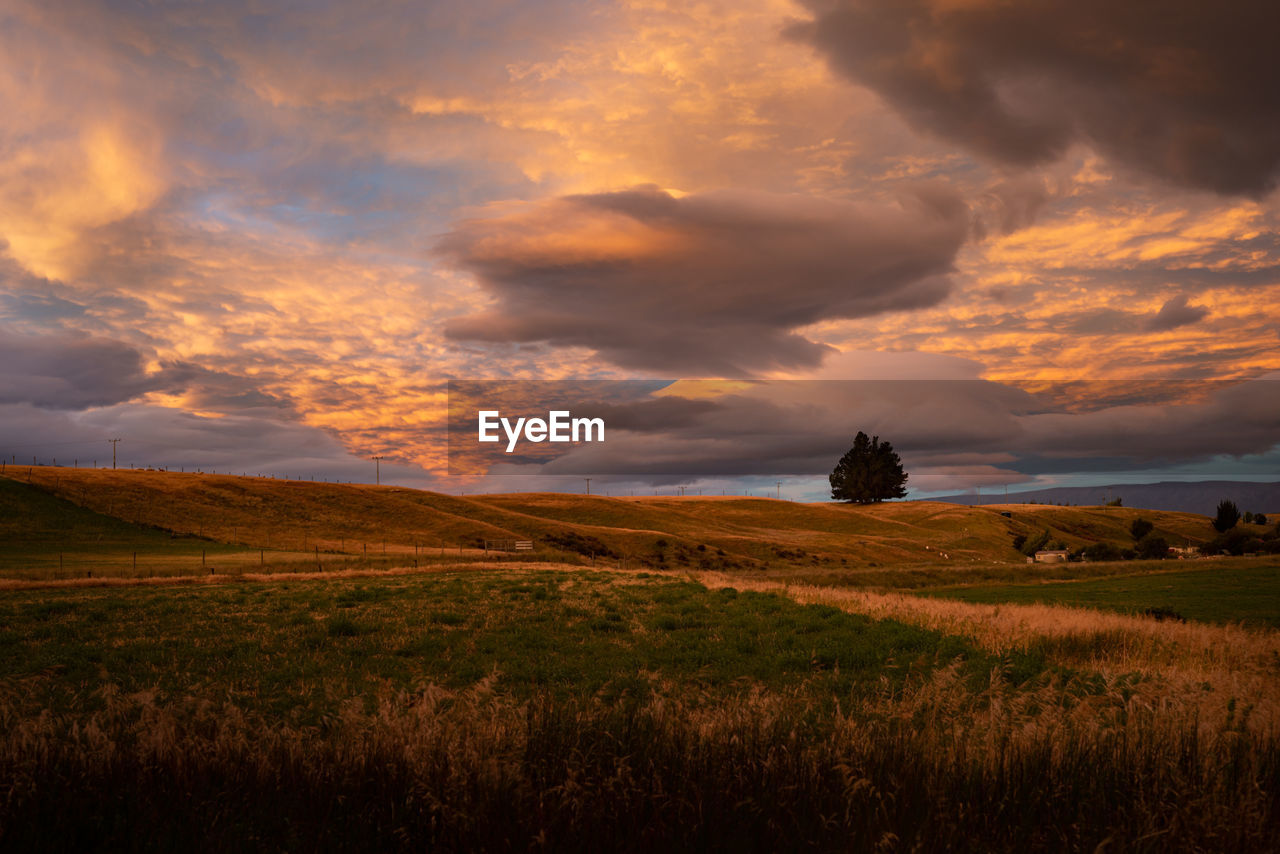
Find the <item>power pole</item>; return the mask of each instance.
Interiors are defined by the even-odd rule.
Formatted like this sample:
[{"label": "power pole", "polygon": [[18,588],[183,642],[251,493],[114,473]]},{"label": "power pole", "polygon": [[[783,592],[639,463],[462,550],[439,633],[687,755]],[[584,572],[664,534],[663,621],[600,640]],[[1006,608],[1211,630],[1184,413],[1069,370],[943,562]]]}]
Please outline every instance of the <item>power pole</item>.
[{"label": "power pole", "polygon": [[123,440],[120,438],[113,438],[107,440],[113,445],[112,468],[113,470],[116,469],[116,446],[118,442]]},{"label": "power pole", "polygon": [[371,457],[371,458],[375,463],[375,481],[376,485],[380,485],[380,461],[385,457],[380,455]]},{"label": "power pole", "polygon": [[591,478],[588,477],[584,479],[586,483],[586,493],[588,496],[591,495],[590,486],[591,482]]},{"label": "power pole", "polygon": [[777,500],[780,500],[780,491],[781,481],[776,481],[776,496]]}]

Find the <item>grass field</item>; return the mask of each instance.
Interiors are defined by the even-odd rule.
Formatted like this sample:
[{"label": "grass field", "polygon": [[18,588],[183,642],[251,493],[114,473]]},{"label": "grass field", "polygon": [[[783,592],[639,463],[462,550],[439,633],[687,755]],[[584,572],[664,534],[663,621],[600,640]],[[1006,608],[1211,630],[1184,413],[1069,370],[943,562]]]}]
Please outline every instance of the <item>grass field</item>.
[{"label": "grass field", "polygon": [[[553,850],[557,851],[1276,850],[1280,847],[1280,633],[1268,617],[1277,577],[1265,559],[1197,560],[1194,571],[1166,562],[1030,566],[1008,545],[1011,534],[1051,530],[1075,543],[1127,537],[1128,521],[1144,514],[1172,536],[1209,527],[1203,517],[1108,508],[962,508],[926,503],[853,508],[750,499],[629,499],[542,495],[454,497],[408,490],[153,472],[36,469],[0,484],[0,850]],[[468,545],[488,537],[535,539],[533,559],[496,563]],[[1102,610],[1039,603],[1032,591],[1085,591]],[[120,578],[85,578],[64,566],[70,554],[106,562]],[[1133,612],[1163,605],[1190,619],[1158,621]],[[155,562],[132,571],[135,550]],[[218,572],[192,571],[201,554]]]},{"label": "grass field", "polygon": [[708,587],[661,575],[560,569],[457,570],[421,575],[246,582],[235,585],[24,590],[5,594],[0,639],[0,778],[11,781],[0,805],[0,846],[24,850],[185,846],[199,827],[197,850],[237,850],[248,837],[267,847],[607,850],[941,849],[1094,848],[1104,842],[1131,850],[1167,850],[1167,845],[1259,851],[1276,842],[1280,750],[1274,732],[1251,728],[1246,711],[1209,726],[1198,714],[1155,712],[1164,683],[1156,672],[1112,676],[1068,667],[1048,653],[992,653],[952,633],[761,592]]},{"label": "grass field", "polygon": [[923,595],[986,603],[1044,603],[1091,607],[1138,614],[1154,610],[1160,616],[1219,623],[1236,622],[1280,629],[1280,561],[1263,558],[1242,566],[1243,561],[1216,561],[1210,566],[1184,570],[1050,583],[932,588]]},{"label": "grass field", "polygon": [[[699,584],[646,574],[624,579],[588,571],[478,571],[447,574],[192,587],[76,588],[14,592],[0,603],[0,676],[25,683],[29,708],[92,710],[104,684],[129,694],[146,690],[201,700],[230,699],[247,712],[283,714],[293,723],[311,723],[337,711],[332,698],[362,699],[369,706],[383,690],[421,690],[428,684],[458,690],[486,679],[494,692],[524,700],[535,694],[646,698],[654,691],[738,696],[758,687],[807,691],[814,702],[834,702],[868,686],[901,685],[907,674],[964,660],[963,672],[983,679],[999,661],[951,637],[889,621],[874,621],[827,607],[804,607],[776,595],[707,589]],[[1030,658],[1019,658],[1016,672],[1024,679],[1037,668]]]}]

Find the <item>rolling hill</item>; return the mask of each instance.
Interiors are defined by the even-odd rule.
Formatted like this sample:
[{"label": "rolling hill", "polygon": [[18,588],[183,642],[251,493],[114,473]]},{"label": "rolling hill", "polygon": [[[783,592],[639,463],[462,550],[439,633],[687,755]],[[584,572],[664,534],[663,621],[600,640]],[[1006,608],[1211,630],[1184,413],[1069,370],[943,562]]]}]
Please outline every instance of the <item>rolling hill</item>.
[{"label": "rolling hill", "polygon": [[[1136,508],[1154,509],[1212,515],[1219,501],[1224,499],[1234,501],[1242,512],[1246,510],[1265,513],[1280,512],[1280,482],[1210,481],[1166,481],[1146,484],[1119,484],[1083,487],[1059,487],[1019,492],[1008,495],[1009,503],[1038,502],[1054,504],[1081,505],[1102,504],[1108,498],[1120,498],[1125,505]],[[988,505],[995,499],[992,495],[963,494],[940,497],[934,500],[973,506]]]},{"label": "rolling hill", "polygon": [[260,549],[311,550],[359,554],[364,549],[406,554],[427,548],[477,553],[489,540],[534,540],[539,556],[595,556],[628,566],[679,567],[740,570],[799,567],[837,571],[844,567],[1023,562],[1011,544],[1016,535],[1034,536],[1045,530],[1073,548],[1104,540],[1128,544],[1130,522],[1141,515],[1156,524],[1156,533],[1177,544],[1199,544],[1213,536],[1207,518],[1193,514],[1117,508],[1028,505],[963,506],[937,502],[905,502],[866,506],[798,503],[761,498],[636,497],[624,498],[540,493],[461,497],[399,487],[322,483],[220,475],[150,471],[36,467],[9,470],[5,524],[0,525],[0,538],[16,546],[26,540],[53,537],[86,547],[82,520],[69,524],[53,512],[24,516],[23,504],[58,499],[65,515],[70,506],[91,513],[96,525],[129,525],[138,529]]}]

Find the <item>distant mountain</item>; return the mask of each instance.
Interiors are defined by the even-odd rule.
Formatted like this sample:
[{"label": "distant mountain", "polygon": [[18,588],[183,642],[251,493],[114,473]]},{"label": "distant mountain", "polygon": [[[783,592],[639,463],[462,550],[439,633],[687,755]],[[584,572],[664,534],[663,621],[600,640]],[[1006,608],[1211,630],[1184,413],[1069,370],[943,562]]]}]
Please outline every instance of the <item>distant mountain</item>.
[{"label": "distant mountain", "polygon": [[1248,511],[1280,514],[1280,482],[1204,481],[1186,482],[1168,481],[1148,484],[1122,484],[1082,487],[1061,487],[1012,493],[1006,499],[1003,493],[965,494],[928,499],[972,506],[1001,503],[1040,503],[1082,505],[1102,505],[1109,498],[1121,498],[1124,506],[1160,510],[1191,512],[1213,516],[1219,502],[1224,499],[1234,501],[1242,512]]}]

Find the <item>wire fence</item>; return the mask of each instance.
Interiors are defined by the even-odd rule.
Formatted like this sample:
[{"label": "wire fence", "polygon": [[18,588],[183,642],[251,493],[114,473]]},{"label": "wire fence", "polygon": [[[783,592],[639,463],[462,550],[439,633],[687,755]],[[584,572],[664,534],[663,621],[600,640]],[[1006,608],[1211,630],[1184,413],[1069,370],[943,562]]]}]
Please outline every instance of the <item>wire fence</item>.
[{"label": "wire fence", "polygon": [[239,548],[211,543],[209,548],[181,553],[163,549],[88,549],[71,546],[60,551],[37,544],[32,548],[21,543],[9,543],[0,559],[0,580],[40,581],[82,579],[144,578],[259,575],[285,573],[333,573],[351,570],[427,569],[445,566],[505,563],[593,562],[543,550],[508,551],[442,547],[414,550],[402,547],[369,553],[328,551],[316,546],[310,552]]}]

